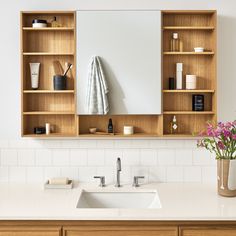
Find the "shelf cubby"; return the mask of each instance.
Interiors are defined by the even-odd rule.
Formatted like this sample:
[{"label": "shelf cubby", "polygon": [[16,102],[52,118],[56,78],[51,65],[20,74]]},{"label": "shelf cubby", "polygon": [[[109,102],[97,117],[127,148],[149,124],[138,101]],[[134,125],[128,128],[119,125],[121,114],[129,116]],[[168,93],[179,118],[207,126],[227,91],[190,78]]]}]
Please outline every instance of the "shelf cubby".
[{"label": "shelf cubby", "polygon": [[[57,11],[47,11],[43,12],[21,12],[21,45],[22,97],[22,136],[27,137],[58,137],[75,136],[77,133],[77,119],[75,110],[76,106],[75,87],[75,66],[67,73],[67,90],[54,90],[53,85],[53,76],[57,74],[63,74],[65,69],[65,63],[68,62],[75,65],[75,11],[69,11],[62,12]],[[30,63],[36,62],[40,62],[39,83],[39,87],[36,91],[31,88]],[[56,15],[57,21],[63,26],[54,28],[49,26],[46,28],[32,28],[32,19],[43,19],[49,22],[55,17]],[[40,126],[45,126],[46,123],[50,123],[54,129],[50,135],[34,135],[34,128]]]},{"label": "shelf cubby", "polygon": [[79,135],[90,136],[96,136],[96,134],[89,134],[89,128],[96,127],[98,131],[97,135],[102,136],[102,132],[106,136],[109,118],[112,118],[114,130],[114,135],[119,136],[123,136],[123,126],[128,125],[134,126],[134,136],[162,136],[162,120],[160,116],[154,115],[113,115],[109,116],[109,115],[104,116],[96,115],[79,115]]},{"label": "shelf cubby", "polygon": [[34,115],[24,115],[23,126],[23,132],[24,136],[33,136],[31,137],[38,136],[42,136],[40,135],[35,135],[34,132],[34,127],[45,126],[46,123],[50,123],[53,127],[53,134],[52,132],[50,136],[47,137],[58,136],[75,136],[76,134],[75,129],[76,131],[75,122],[75,116],[70,114],[38,114]]},{"label": "shelf cubby", "polygon": [[[207,120],[208,121],[216,122],[217,118],[216,99],[216,23],[216,11],[171,11],[162,11],[163,33],[163,135],[167,137],[191,137],[193,133],[197,135],[205,128]],[[176,63],[183,63],[183,90],[168,90],[168,78],[172,77],[176,78]],[[174,32],[177,32],[183,44],[183,52],[170,52],[170,40]],[[200,94],[204,95],[204,111],[192,111],[192,94]],[[186,90],[185,84],[186,84],[185,78],[187,74],[193,74],[197,76],[197,88],[194,90]],[[178,129],[176,134],[171,134],[171,122],[175,115],[177,119]],[[206,50],[201,53],[194,52],[194,47],[202,47]]]}]

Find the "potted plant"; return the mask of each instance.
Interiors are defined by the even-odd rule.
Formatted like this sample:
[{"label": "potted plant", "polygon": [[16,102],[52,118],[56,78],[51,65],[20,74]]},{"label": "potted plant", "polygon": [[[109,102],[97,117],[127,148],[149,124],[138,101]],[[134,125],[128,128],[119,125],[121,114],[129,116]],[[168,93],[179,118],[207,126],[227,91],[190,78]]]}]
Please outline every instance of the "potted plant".
[{"label": "potted plant", "polygon": [[224,123],[220,122],[215,126],[211,123],[207,123],[207,128],[205,132],[200,135],[207,135],[200,140],[199,139],[198,146],[203,147],[210,151],[210,152],[215,153],[217,162],[217,174],[218,190],[218,194],[223,196],[232,197],[236,196],[236,121],[232,122],[228,122]]}]

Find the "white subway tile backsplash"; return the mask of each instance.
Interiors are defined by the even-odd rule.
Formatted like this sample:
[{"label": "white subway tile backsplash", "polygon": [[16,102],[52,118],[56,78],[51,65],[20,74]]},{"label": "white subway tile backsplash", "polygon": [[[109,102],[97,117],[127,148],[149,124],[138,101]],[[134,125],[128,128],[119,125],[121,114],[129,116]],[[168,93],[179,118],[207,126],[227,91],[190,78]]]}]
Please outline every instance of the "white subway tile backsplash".
[{"label": "white subway tile backsplash", "polygon": [[149,182],[166,182],[166,167],[162,167],[152,166],[154,167],[149,167]]},{"label": "white subway tile backsplash", "polygon": [[62,167],[61,170],[61,176],[64,177],[68,177],[69,179],[76,180],[78,181],[79,177],[79,168],[77,167]]},{"label": "white subway tile backsplash", "polygon": [[44,168],[42,167],[27,167],[26,172],[26,177],[27,177],[26,179],[27,183],[43,183],[47,181],[44,178]]},{"label": "white subway tile backsplash", "polygon": [[52,164],[52,151],[49,149],[36,149],[35,154],[35,165],[38,166],[51,166]]},{"label": "white subway tile backsplash", "polygon": [[[108,166],[100,166],[102,167],[97,167],[96,174],[98,176],[105,176],[105,180],[106,184],[112,184],[114,183],[115,175],[116,172],[115,169]],[[99,180],[97,180],[98,182],[99,184]]]},{"label": "white subway tile backsplash", "polygon": [[91,167],[85,166],[87,167],[83,166],[85,167],[79,167],[79,181],[82,182],[93,182],[95,181],[94,176],[97,175],[97,171],[96,167]]},{"label": "white subway tile backsplash", "polygon": [[116,165],[116,161],[118,157],[120,157],[122,161],[123,157],[123,150],[121,149],[106,149],[105,152],[105,165],[108,166],[114,166]]},{"label": "white subway tile backsplash", "polygon": [[201,167],[195,166],[187,166],[189,167],[184,167],[184,182],[196,182],[200,183],[202,179],[201,171]]},{"label": "white subway tile backsplash", "polygon": [[205,183],[212,183],[216,184],[217,180],[217,175],[216,166],[211,166],[209,167],[202,167],[202,182]]},{"label": "white subway tile backsplash", "polygon": [[54,166],[68,166],[69,164],[70,159],[69,150],[65,149],[54,149],[52,152],[52,161]]},{"label": "white subway tile backsplash", "polygon": [[1,152],[1,162],[0,162],[2,166],[17,166],[18,162],[17,154],[17,150],[15,149],[2,149]]},{"label": "white subway tile backsplash", "polygon": [[113,148],[114,146],[114,140],[97,140],[97,148]]},{"label": "white subway tile backsplash", "polygon": [[183,182],[183,167],[167,167],[167,182]]},{"label": "white subway tile backsplash", "polygon": [[175,165],[175,150],[173,149],[160,149],[158,152],[158,164],[161,166],[168,166]]},{"label": "white subway tile backsplash", "polygon": [[215,159],[212,154],[208,151],[204,149],[200,148],[202,149],[199,149],[193,150],[193,164],[196,165],[204,166],[209,165],[207,166],[212,166],[216,165],[216,163]]},{"label": "white subway tile backsplash", "polygon": [[9,181],[12,182],[21,183],[25,183],[26,181],[26,168],[24,167],[9,167]]},{"label": "white subway tile backsplash", "polygon": [[105,161],[104,162],[105,158],[105,153],[104,149],[90,149],[92,150],[88,150],[88,165],[91,166],[103,166]]},{"label": "white subway tile backsplash", "polygon": [[123,149],[123,154],[122,163],[125,165],[133,166],[141,164],[140,163],[140,153],[139,149],[125,149],[124,151]]},{"label": "white subway tile backsplash", "polygon": [[216,162],[214,156],[207,151],[196,147],[196,140],[161,140],[147,139],[143,140],[139,139],[135,140],[131,139],[110,140],[106,139],[92,140],[23,140],[18,140],[0,140],[0,182],[44,182],[47,178],[64,176],[84,182],[97,181],[92,177],[95,175],[105,175],[107,184],[114,184],[115,180],[116,166],[116,160],[119,156],[122,162],[121,181],[125,184],[132,184],[134,175],[145,175],[145,183],[150,182],[181,182],[216,183]]},{"label": "white subway tile backsplash", "polygon": [[0,167],[0,184],[1,182],[5,183],[3,182],[8,182],[9,181],[8,176],[9,178],[9,168],[7,167]]},{"label": "white subway tile backsplash", "polygon": [[33,149],[20,149],[18,152],[18,165],[21,166],[34,166],[35,164],[35,150]]},{"label": "white subway tile backsplash", "polygon": [[61,177],[61,168],[59,167],[46,167],[44,170],[44,179],[47,180],[51,178],[57,177]]},{"label": "white subway tile backsplash", "polygon": [[86,166],[88,162],[87,159],[88,154],[87,153],[87,149],[72,149],[70,152],[70,165],[73,166]]},{"label": "white subway tile backsplash", "polygon": [[178,149],[180,150],[176,151],[176,165],[179,166],[191,166],[192,164],[192,150],[190,149]]},{"label": "white subway tile backsplash", "polygon": [[140,152],[140,162],[142,166],[156,166],[157,164],[157,150],[153,149],[142,149]]}]

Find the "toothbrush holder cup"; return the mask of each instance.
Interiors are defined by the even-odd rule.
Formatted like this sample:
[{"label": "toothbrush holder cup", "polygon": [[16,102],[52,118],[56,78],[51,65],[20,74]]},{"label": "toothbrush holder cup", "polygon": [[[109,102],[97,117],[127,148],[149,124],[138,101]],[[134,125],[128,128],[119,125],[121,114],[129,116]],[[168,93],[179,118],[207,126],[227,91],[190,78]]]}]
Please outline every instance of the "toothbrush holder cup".
[{"label": "toothbrush holder cup", "polygon": [[53,78],[53,82],[54,90],[66,90],[67,86],[66,87],[67,81],[67,80],[66,76],[60,75],[54,75]]}]

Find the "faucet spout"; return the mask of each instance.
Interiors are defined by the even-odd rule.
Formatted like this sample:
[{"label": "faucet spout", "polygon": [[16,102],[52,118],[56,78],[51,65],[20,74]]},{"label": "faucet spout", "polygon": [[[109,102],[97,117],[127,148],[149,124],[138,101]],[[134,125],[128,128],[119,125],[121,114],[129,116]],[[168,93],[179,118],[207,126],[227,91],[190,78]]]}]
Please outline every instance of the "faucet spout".
[{"label": "faucet spout", "polygon": [[121,187],[120,183],[120,179],[121,165],[121,159],[119,158],[117,158],[116,166],[117,166],[116,181],[115,187]]}]

